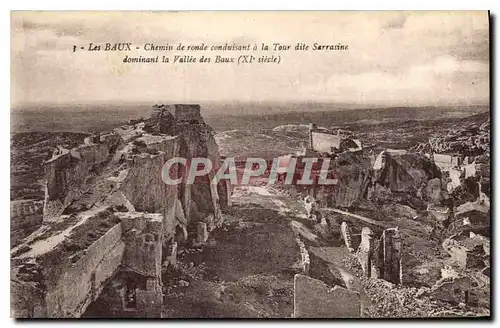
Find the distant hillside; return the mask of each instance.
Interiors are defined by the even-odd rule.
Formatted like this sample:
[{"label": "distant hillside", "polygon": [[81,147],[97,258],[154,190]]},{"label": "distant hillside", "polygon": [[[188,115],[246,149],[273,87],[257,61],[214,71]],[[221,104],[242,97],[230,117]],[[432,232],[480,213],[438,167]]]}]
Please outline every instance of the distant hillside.
[{"label": "distant hillside", "polygon": [[455,118],[461,118],[481,113],[488,112],[489,108],[482,106],[475,107],[405,107],[383,108],[361,109],[337,110],[321,110],[317,111],[306,109],[299,111],[263,114],[259,115],[244,115],[240,116],[228,114],[221,116],[216,115],[207,117],[207,121],[216,131],[220,131],[236,129],[248,129],[252,130],[271,129],[277,126],[289,124],[299,125],[313,123],[328,127],[342,126],[348,124],[355,124],[361,126],[367,126],[381,124],[392,124],[407,121],[424,121]]},{"label": "distant hillside", "polygon": [[16,133],[11,135],[11,199],[43,199],[43,186],[40,180],[43,175],[43,163],[46,159],[50,158],[55,147],[59,145],[69,149],[81,144],[83,140],[88,134],[82,133],[60,132],[49,133],[35,132],[29,132],[27,133]]},{"label": "distant hillside", "polygon": [[[455,113],[451,115],[445,111],[443,112],[446,117],[437,117],[429,111],[411,116],[407,113],[415,113],[415,109],[401,109],[395,111],[401,117],[382,118],[392,112],[388,109],[376,109],[382,119],[370,124],[365,122],[343,122],[332,118],[333,113],[310,113],[309,117],[296,118],[300,123],[295,123],[289,118],[296,115],[295,113],[285,116],[289,120],[280,125],[283,120],[274,121],[270,119],[266,121],[259,117],[253,121],[248,117],[244,129],[233,129],[229,131],[220,132],[216,135],[216,139],[224,155],[240,157],[255,156],[263,156],[267,157],[299,152],[308,144],[308,125],[303,123],[314,122],[323,127],[333,129],[337,127],[353,131],[355,136],[365,144],[375,145],[373,150],[376,152],[386,148],[408,149],[420,143],[426,143],[431,138],[438,138],[455,130],[467,128],[472,124],[480,125],[489,120],[489,111],[464,117]],[[353,111],[350,119],[359,117],[360,113]],[[273,125],[269,128],[256,128],[256,127]],[[321,120],[317,118],[322,115],[327,115]]]},{"label": "distant hillside", "polygon": [[[262,129],[270,129],[280,125],[293,124],[305,124],[314,123],[329,126],[333,126],[351,123],[366,125],[413,120],[430,120],[442,118],[458,118],[472,115],[489,110],[487,106],[453,107],[403,107],[381,108],[356,108],[352,105],[343,104],[311,103],[202,103],[202,115],[215,131],[223,131],[237,129],[243,130],[247,129],[255,131]],[[125,123],[129,120],[151,116],[153,103],[127,104],[88,104],[84,105],[74,104],[49,106],[45,105],[21,107],[11,110],[11,132],[50,132],[59,131],[88,132],[92,130],[105,131]]]}]

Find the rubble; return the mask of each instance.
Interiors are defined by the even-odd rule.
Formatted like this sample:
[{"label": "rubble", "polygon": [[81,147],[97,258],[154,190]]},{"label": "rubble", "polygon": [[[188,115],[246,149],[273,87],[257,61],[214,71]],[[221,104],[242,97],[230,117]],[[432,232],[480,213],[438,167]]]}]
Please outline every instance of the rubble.
[{"label": "rubble", "polygon": [[451,256],[451,260],[457,263],[461,267],[465,269],[476,268],[484,268],[489,263],[490,249],[489,241],[474,236],[471,238],[460,234],[458,235],[454,235],[444,240],[442,245],[444,250]]}]

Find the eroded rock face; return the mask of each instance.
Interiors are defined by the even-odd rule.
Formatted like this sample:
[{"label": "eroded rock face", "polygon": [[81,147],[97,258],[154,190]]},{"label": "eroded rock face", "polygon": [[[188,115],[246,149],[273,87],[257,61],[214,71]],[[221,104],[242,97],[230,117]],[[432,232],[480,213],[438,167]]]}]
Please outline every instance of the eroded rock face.
[{"label": "eroded rock face", "polygon": [[[44,209],[44,220],[51,220],[62,214],[65,208],[84,194],[92,187],[95,177],[98,176],[102,164],[109,160],[111,152],[116,146],[115,142],[106,142],[97,144],[85,144],[70,150],[63,150],[55,155],[44,164],[45,168],[46,186]],[[116,139],[108,139],[114,141]]]},{"label": "eroded rock face", "polygon": [[107,207],[81,213],[77,219],[78,225],[71,230],[55,231],[52,236],[32,242],[30,249],[11,256],[11,315],[16,318],[43,317],[55,318],[68,317],[80,317],[88,304],[96,299],[106,282],[115,272],[121,263],[125,246],[121,238],[122,234],[121,225],[114,215],[114,209]]},{"label": "eroded rock face", "polygon": [[175,127],[175,132],[179,135],[181,142],[179,152],[180,157],[189,159],[194,158],[209,158],[214,168],[208,175],[195,180],[195,183],[191,185],[184,185],[184,190],[181,190],[181,200],[183,204],[186,215],[193,223],[200,221],[204,221],[208,214],[213,214],[216,221],[220,221],[221,217],[221,212],[217,187],[210,183],[215,173],[215,168],[221,167],[221,159],[217,144],[214,138],[212,129],[202,121],[195,120],[189,121],[185,120],[178,123]]},{"label": "eroded rock face", "polygon": [[[219,201],[219,193],[225,193],[229,204],[228,190],[220,191],[210,183],[167,185],[162,178],[164,162],[174,157],[184,157],[188,162],[195,157],[210,158],[216,169],[220,164],[220,155],[210,127],[203,122],[198,105],[174,105],[165,107],[148,120],[138,120],[107,133],[86,138],[83,144],[70,150],[59,147],[45,164],[46,188],[43,214],[44,222],[54,230],[47,233],[42,229],[33,235],[37,240],[28,245],[28,241],[13,250],[13,282],[12,301],[13,317],[80,317],[89,305],[97,300],[101,292],[113,278],[114,283],[123,287],[107,289],[113,295],[117,308],[126,309],[125,292],[134,297],[133,305],[137,316],[159,317],[161,313],[161,265],[168,258],[172,261],[176,251],[189,237],[195,238],[197,234],[188,235],[189,228],[202,224],[208,227],[207,234],[222,223],[222,218]],[[169,172],[172,178],[184,178],[187,171],[174,168]],[[118,270],[122,275],[115,279]],[[211,175],[203,180],[210,181]]]},{"label": "eroded rock face", "polygon": [[[334,185],[318,186],[314,186],[314,193],[318,203],[322,206],[349,208],[353,206],[359,201],[366,198],[368,189],[371,184],[372,171],[370,164],[370,159],[365,157],[358,153],[346,152],[335,155],[331,160],[328,170],[329,178],[334,178],[338,180]],[[299,186],[294,187],[300,190]]]},{"label": "eroded rock face", "polygon": [[[186,231],[188,225],[196,226],[196,222],[205,221],[210,214],[218,225],[222,219],[218,195],[224,192],[226,206],[228,202],[227,190],[220,191],[210,183],[214,171],[207,176],[199,179],[192,185],[166,185],[162,179],[163,164],[169,159],[176,157],[186,158],[188,162],[195,157],[209,158],[215,168],[219,167],[221,162],[219,151],[211,129],[201,118],[199,105],[162,105],[157,107],[153,117],[145,121],[132,122],[133,124],[120,127],[107,134],[87,138],[84,144],[71,150],[59,149],[53,157],[45,163],[46,175],[46,192],[44,210],[44,219],[51,220],[66,212],[70,213],[88,208],[102,201],[112,192],[118,189],[132,206],[139,211],[164,214],[165,220],[172,220],[171,224],[165,222],[166,228],[180,223]],[[186,178],[187,170],[170,171],[171,178]],[[182,208],[177,207],[176,198],[180,201]]]},{"label": "eroded rock face", "polygon": [[17,201],[11,201],[10,208],[11,215],[10,219],[11,231],[11,247],[19,244],[20,240],[30,234],[41,226],[43,219],[43,201],[27,200],[19,200]]},{"label": "eroded rock face", "polygon": [[371,277],[373,261],[374,251],[374,246],[373,233],[369,227],[363,227],[361,234],[361,242],[358,249],[357,256],[362,268],[363,272],[367,277]]},{"label": "eroded rock face", "polygon": [[294,280],[294,318],[355,318],[361,316],[361,305],[359,293],[339,286],[330,287],[322,281],[299,274],[296,274]]},{"label": "eroded rock face", "polygon": [[338,182],[335,186],[333,193],[331,202],[329,202],[329,206],[343,207],[347,208],[353,206],[358,200],[366,198],[368,188],[370,184],[372,175],[370,164],[368,159],[354,153],[346,152],[339,155],[334,162],[334,169],[337,173]]},{"label": "eroded rock face", "polygon": [[398,192],[411,193],[416,195],[420,188],[426,185],[429,180],[436,178],[441,178],[441,173],[438,167],[422,154],[416,153],[397,153],[381,152],[378,157],[374,169],[374,182],[383,186],[394,192]]}]

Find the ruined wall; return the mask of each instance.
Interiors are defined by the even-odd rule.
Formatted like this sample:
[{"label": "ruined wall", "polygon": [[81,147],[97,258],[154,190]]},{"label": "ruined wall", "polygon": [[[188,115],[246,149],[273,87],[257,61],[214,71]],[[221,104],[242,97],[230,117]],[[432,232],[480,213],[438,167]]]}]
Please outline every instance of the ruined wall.
[{"label": "ruined wall", "polygon": [[12,201],[10,205],[10,214],[11,248],[19,243],[19,241],[41,226],[43,219],[43,201],[25,200],[21,201]]},{"label": "ruined wall", "polygon": [[[358,249],[357,256],[362,268],[364,275],[368,277],[372,277],[372,272],[375,268],[374,267],[374,263],[373,259],[374,255],[374,246],[373,233],[369,227],[363,227],[361,234],[361,242]],[[374,270],[374,276],[377,277],[379,276],[375,272]]]},{"label": "ruined wall", "polygon": [[382,257],[380,263],[384,263],[380,268],[381,277],[386,280],[393,283],[398,284],[402,284],[401,257],[401,251],[402,249],[400,232],[397,228],[385,229],[380,240],[381,252]]},{"label": "ruined wall", "polygon": [[[208,175],[195,180],[195,184],[182,186],[180,193],[181,200],[187,220],[189,225],[196,227],[197,222],[205,220],[209,215],[213,215],[216,222],[222,220],[222,215],[219,203],[219,197],[217,187],[210,182],[215,174],[215,170],[212,170]],[[204,123],[179,123],[175,125],[175,130],[181,138],[181,143],[179,153],[181,157],[189,159],[198,157],[207,158],[212,162],[213,168],[217,168],[221,166],[221,158],[218,147],[210,127]]]},{"label": "ruined wall", "polygon": [[403,154],[397,153],[381,152],[375,162],[374,167],[374,182],[375,182],[387,188],[392,192],[400,192],[416,194],[419,188],[424,185],[430,180],[434,178],[441,178],[441,173],[438,167],[422,154],[416,153],[411,153]]},{"label": "ruined wall", "polygon": [[74,200],[78,199],[85,192],[90,188],[99,165],[107,161],[110,156],[110,150],[116,148],[117,138],[110,138],[104,140],[111,143],[104,143],[85,145],[80,146],[69,151],[55,156],[44,164],[46,184],[44,211],[44,220],[49,220],[62,214],[66,206]]},{"label": "ruined wall", "polygon": [[358,200],[366,198],[371,179],[370,163],[369,159],[350,153],[342,153],[333,162],[333,167],[334,177],[339,181],[334,186],[325,188],[324,194],[327,199],[327,206],[336,207],[342,207],[347,208],[353,206]]},{"label": "ruined wall", "polygon": [[159,277],[161,273],[162,247],[162,233],[163,229],[162,224],[163,219],[161,214],[130,213],[117,213],[118,217],[122,220],[123,236],[126,247],[123,259],[123,265],[140,274],[151,277]]},{"label": "ruined wall", "polygon": [[[143,276],[146,283],[137,290],[138,311],[156,317],[160,316],[162,299],[161,286],[162,251],[187,239],[187,227],[202,223],[211,231],[222,222],[219,198],[219,193],[229,196],[226,190],[220,191],[212,183],[172,186],[163,183],[162,174],[163,164],[172,157],[183,157],[189,160],[194,157],[205,157],[211,159],[215,169],[220,166],[220,155],[211,128],[202,121],[199,105],[185,107],[176,105],[174,116],[166,115],[170,121],[158,125],[167,131],[157,131],[157,126],[164,118],[160,116],[115,129],[109,134],[87,138],[84,144],[71,150],[59,149],[51,159],[45,163],[46,189],[43,218],[48,221],[59,218],[61,214],[78,213],[92,206],[104,206],[115,205],[130,211],[114,213],[122,222],[114,226],[99,238],[91,231],[77,230],[82,240],[71,240],[72,235],[46,239],[50,242],[57,241],[55,248],[41,255],[26,246],[31,255],[16,260],[12,282],[13,307],[16,317],[36,316],[43,317],[79,317],[90,303],[97,299],[102,289],[119,270]],[[185,177],[185,172],[174,172],[173,176]],[[28,274],[27,280],[17,279],[22,270],[21,276]],[[205,181],[210,182],[214,172]],[[32,287],[31,280],[38,281]],[[22,225],[21,220],[14,225]],[[147,128],[153,131],[147,134]]]},{"label": "ruined wall", "polygon": [[300,253],[301,258],[300,263],[301,268],[304,275],[308,275],[309,273],[310,265],[311,263],[309,253],[304,243],[300,238],[301,237],[296,237],[296,242],[299,247]]},{"label": "ruined wall", "polygon": [[365,277],[380,278],[395,284],[402,284],[402,267],[401,263],[402,253],[402,242],[400,233],[398,228],[391,228],[384,230],[379,239],[375,239],[372,230],[367,227],[363,227],[361,234],[361,241],[357,253],[357,258],[362,268]]},{"label": "ruined wall", "polygon": [[457,276],[455,277],[445,277],[436,282],[429,292],[431,298],[458,305],[458,304],[462,303],[469,306],[477,306],[486,308],[490,308],[490,295],[491,289],[489,279],[484,282],[473,276]]},{"label": "ruined wall", "polygon": [[294,309],[293,318],[355,318],[361,316],[361,308],[360,297],[357,292],[338,286],[331,287],[319,280],[302,275],[296,274],[294,278]]},{"label": "ruined wall", "polygon": [[128,173],[124,181],[122,182],[121,189],[126,197],[138,211],[142,211],[154,213],[161,212],[169,206],[169,200],[177,198],[177,188],[174,186],[169,186],[163,182],[161,175],[162,169],[165,162],[168,158],[163,153],[156,155],[133,156],[127,160]]},{"label": "ruined wall", "polygon": [[[103,236],[86,249],[85,254],[75,263],[69,263],[61,258],[62,265],[64,266],[61,277],[56,277],[46,276],[47,284],[47,293],[45,298],[48,317],[80,317],[89,303],[95,300],[103,286],[104,282],[113,275],[121,262],[124,250],[124,246],[121,240],[121,224],[118,224],[113,227]],[[51,280],[57,278],[57,280]]]},{"label": "ruined wall", "polygon": [[324,153],[331,153],[331,149],[332,147],[336,148],[340,148],[340,143],[342,139],[340,136],[327,133],[315,132],[311,132],[312,148],[313,150]]},{"label": "ruined wall", "polygon": [[456,156],[445,154],[436,154],[436,153],[432,155],[435,163],[441,170],[449,170],[453,168],[460,167],[462,163],[462,157],[460,156]]},{"label": "ruined wall", "polygon": [[[59,256],[55,253],[53,254],[54,260],[46,263],[44,255],[26,261],[15,259],[13,263],[14,273],[11,277],[11,307],[14,317],[18,318],[35,317],[80,317],[88,304],[94,300],[99,294],[107,280],[114,274],[121,263],[125,245],[121,240],[121,223],[110,228],[107,232],[88,247],[76,261],[66,256]],[[29,275],[29,281],[23,280],[24,273]]]},{"label": "ruined wall", "polygon": [[14,277],[11,283],[11,293],[13,297],[11,305],[14,317],[80,317],[85,311],[89,304],[97,299],[106,285],[123,266],[149,278],[145,288],[138,289],[137,298],[143,308],[148,310],[144,312],[157,317],[159,312],[153,309],[161,308],[161,271],[162,249],[161,245],[162,219],[161,214],[149,214],[133,212],[121,212],[116,214],[122,221],[111,228],[101,237],[84,250],[76,261],[69,257],[54,258],[55,261],[47,262],[40,258],[41,274],[38,278],[38,285],[34,287],[33,283],[20,281]]}]

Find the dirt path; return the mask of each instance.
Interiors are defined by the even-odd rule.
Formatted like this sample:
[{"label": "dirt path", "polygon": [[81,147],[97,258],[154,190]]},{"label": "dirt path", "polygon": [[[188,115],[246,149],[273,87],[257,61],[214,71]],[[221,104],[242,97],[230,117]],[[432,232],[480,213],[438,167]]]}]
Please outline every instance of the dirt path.
[{"label": "dirt path", "polygon": [[243,318],[266,317],[291,317],[293,310],[293,279],[296,263],[299,259],[299,250],[290,223],[292,218],[303,215],[300,211],[300,204],[289,204],[290,200],[259,187],[247,187],[235,190],[233,205],[226,215],[224,227],[213,232],[203,250],[193,250],[179,255],[179,276],[167,278],[169,287],[165,302],[165,315],[169,317],[192,318],[205,318],[236,317]]},{"label": "dirt path", "polygon": [[299,261],[301,256],[295,239],[298,234],[314,253],[311,265],[311,276],[324,280],[328,283],[346,286],[353,283],[355,279],[341,263],[341,258],[349,253],[340,239],[334,238],[325,243],[325,238],[317,228],[318,224],[308,219],[302,203],[272,188],[246,186],[235,189],[233,200],[233,205],[225,216],[225,223],[223,227],[214,231],[203,248],[188,250],[179,256],[178,270],[166,274],[164,280],[166,287],[164,313],[165,317],[188,318],[251,318],[266,317],[291,318],[293,311],[293,276],[300,271]]}]

